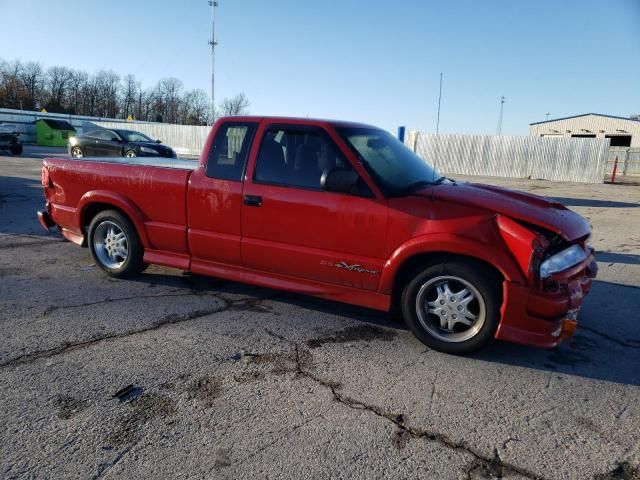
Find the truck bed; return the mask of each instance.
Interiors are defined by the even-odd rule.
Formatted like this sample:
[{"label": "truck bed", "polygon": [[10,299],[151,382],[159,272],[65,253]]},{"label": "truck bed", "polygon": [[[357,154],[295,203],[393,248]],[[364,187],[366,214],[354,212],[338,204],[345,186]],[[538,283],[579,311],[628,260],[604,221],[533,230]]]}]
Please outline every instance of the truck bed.
[{"label": "truck bed", "polygon": [[140,230],[144,241],[149,240],[145,246],[150,250],[164,250],[187,254],[186,236],[187,184],[190,176],[199,164],[195,161],[154,157],[137,157],[131,158],[103,157],[99,158],[46,158],[43,163],[51,182],[48,195],[51,217],[56,224],[64,226],[63,235],[77,243],[85,242],[87,212],[83,206],[102,202],[117,207],[129,216]]},{"label": "truck bed", "polygon": [[118,164],[133,165],[148,166],[164,168],[194,170],[198,165],[198,159],[191,160],[175,158],[157,157],[135,157],[131,158],[127,157],[84,157],[79,159],[69,158],[63,158],[66,160],[82,162],[87,161],[94,162]]}]

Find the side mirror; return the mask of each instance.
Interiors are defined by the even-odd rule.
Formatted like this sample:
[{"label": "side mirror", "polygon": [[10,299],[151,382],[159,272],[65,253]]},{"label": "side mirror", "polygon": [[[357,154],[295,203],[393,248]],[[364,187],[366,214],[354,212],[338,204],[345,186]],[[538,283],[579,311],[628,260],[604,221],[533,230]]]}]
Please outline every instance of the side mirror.
[{"label": "side mirror", "polygon": [[118,142],[120,142],[120,139],[119,138],[114,136],[114,137],[111,138],[111,141]]},{"label": "side mirror", "polygon": [[377,138],[369,138],[366,143],[367,147],[374,149],[380,149],[384,147],[385,146],[385,142],[381,139]]},{"label": "side mirror", "polygon": [[158,144],[162,143],[160,139],[156,139],[155,142]]},{"label": "side mirror", "polygon": [[356,194],[358,193],[358,189],[357,185],[359,178],[358,173],[351,169],[339,168],[335,168],[323,173],[321,179],[320,184],[322,189],[327,191],[339,193]]}]

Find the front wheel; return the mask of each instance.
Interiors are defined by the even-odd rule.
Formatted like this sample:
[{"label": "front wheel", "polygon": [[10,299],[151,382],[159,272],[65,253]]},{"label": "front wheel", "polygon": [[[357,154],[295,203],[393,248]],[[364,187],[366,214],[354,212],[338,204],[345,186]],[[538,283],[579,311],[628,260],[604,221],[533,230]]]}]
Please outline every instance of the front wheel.
[{"label": "front wheel", "polygon": [[71,150],[71,156],[74,158],[81,158],[85,155],[84,154],[81,148],[77,146],[73,146]]},{"label": "front wheel", "polygon": [[99,213],[93,219],[89,227],[89,236],[88,241],[92,257],[95,263],[108,274],[115,277],[124,277],[136,274],[144,270],[143,256],[144,250],[132,222],[120,212],[112,210],[108,210]]},{"label": "front wheel", "polygon": [[136,157],[136,152],[132,150],[128,150],[125,154],[125,157],[129,158],[133,158]]},{"label": "front wheel", "polygon": [[21,155],[23,151],[23,147],[22,144],[16,144],[18,145],[13,145],[11,148],[11,153],[14,155]]},{"label": "front wheel", "polygon": [[402,294],[401,303],[403,316],[407,324],[417,338],[427,346],[446,353],[457,354],[465,354],[475,351],[491,342],[499,323],[501,299],[500,290],[500,282],[490,270],[481,264],[471,261],[457,260],[427,267],[416,275],[405,287]]}]

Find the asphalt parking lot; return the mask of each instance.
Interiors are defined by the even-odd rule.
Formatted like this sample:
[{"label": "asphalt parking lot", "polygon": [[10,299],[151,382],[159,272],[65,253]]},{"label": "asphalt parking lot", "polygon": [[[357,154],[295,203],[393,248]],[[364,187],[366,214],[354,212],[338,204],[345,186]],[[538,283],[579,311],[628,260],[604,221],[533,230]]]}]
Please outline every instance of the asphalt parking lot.
[{"label": "asphalt parking lot", "polygon": [[638,479],[640,460],[640,186],[566,184],[530,180],[480,179],[554,197],[590,219],[601,272],[582,310],[579,329],[572,340],[551,351],[500,343],[471,357],[453,357],[427,349],[403,327],[381,314],[335,303],[152,267],[134,280],[110,280],[93,265],[88,252],[41,230],[33,214],[41,206],[40,159],[0,156],[0,478],[451,478]]}]

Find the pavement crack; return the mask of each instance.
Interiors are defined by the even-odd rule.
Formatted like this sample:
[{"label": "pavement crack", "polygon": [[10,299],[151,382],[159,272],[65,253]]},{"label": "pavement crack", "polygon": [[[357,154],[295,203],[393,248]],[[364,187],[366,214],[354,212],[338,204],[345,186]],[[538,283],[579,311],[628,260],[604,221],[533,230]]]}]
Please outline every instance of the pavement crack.
[{"label": "pavement crack", "polygon": [[436,387],[438,379],[438,373],[436,370],[435,373],[432,383],[432,388],[430,398],[429,410],[429,414],[431,415],[435,398],[436,394]]},{"label": "pavement crack", "polygon": [[295,342],[271,330],[265,329],[267,333],[290,344],[294,350],[295,370],[296,375],[309,379],[326,388],[332,395],[335,401],[351,409],[368,412],[391,423],[403,434],[418,439],[422,439],[434,442],[444,447],[469,454],[474,459],[469,468],[468,474],[470,478],[472,472],[482,469],[496,476],[502,476],[506,474],[517,474],[533,480],[545,480],[543,476],[501,459],[495,448],[493,456],[487,456],[463,440],[455,441],[445,434],[417,428],[407,425],[405,414],[390,413],[386,412],[381,408],[356,399],[339,392],[339,384],[321,378],[304,367],[305,363],[300,352],[300,346]]},{"label": "pavement crack", "polygon": [[28,247],[32,247],[51,244],[56,243],[65,243],[65,241],[60,239],[58,240],[43,239],[38,241],[16,242],[12,243],[0,244],[0,249],[8,249]]},{"label": "pavement crack", "polygon": [[0,368],[14,367],[18,365],[30,363],[43,358],[49,358],[77,350],[86,348],[104,342],[123,338],[160,329],[168,326],[201,318],[206,316],[228,311],[244,310],[257,308],[262,302],[269,299],[269,297],[249,298],[241,298],[236,300],[232,300],[217,294],[212,296],[222,301],[224,304],[212,308],[195,310],[185,314],[171,314],[164,317],[159,321],[145,327],[125,331],[101,336],[78,342],[70,343],[66,343],[57,347],[26,354],[0,362]]},{"label": "pavement crack", "polygon": [[110,462],[101,464],[99,467],[98,472],[91,479],[96,480],[106,478],[114,467],[124,459],[127,455],[140,441],[139,439],[133,443],[129,445],[118,453],[114,459]]},{"label": "pavement crack", "polygon": [[[64,309],[72,309],[98,305],[103,304],[124,301],[153,298],[174,297],[203,296],[203,292],[182,292],[180,293],[169,293],[161,294],[143,295],[145,294],[125,297],[107,297],[101,300],[96,301],[73,304],[50,306],[46,307],[43,313],[43,317],[57,310]],[[215,295],[210,295],[222,299],[223,303],[225,300]]]}]

